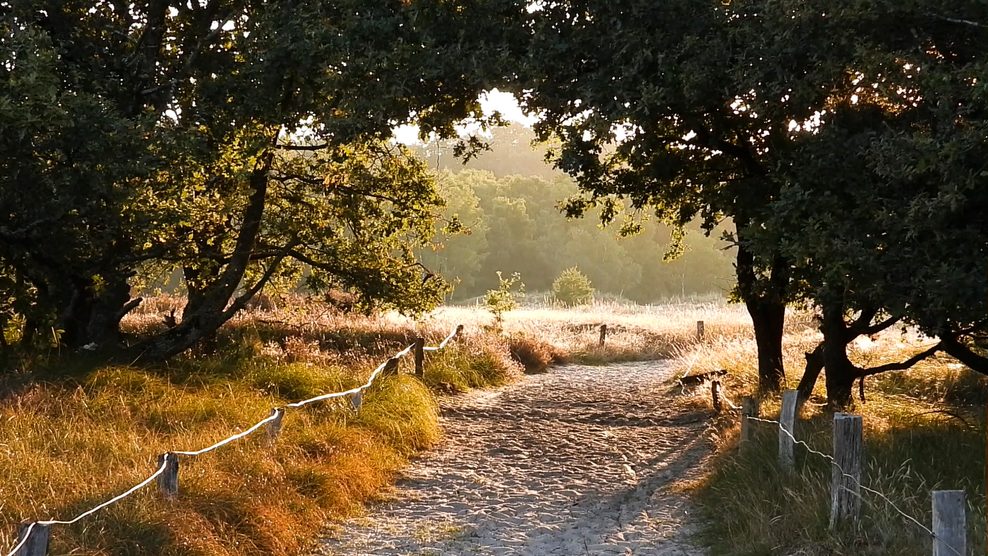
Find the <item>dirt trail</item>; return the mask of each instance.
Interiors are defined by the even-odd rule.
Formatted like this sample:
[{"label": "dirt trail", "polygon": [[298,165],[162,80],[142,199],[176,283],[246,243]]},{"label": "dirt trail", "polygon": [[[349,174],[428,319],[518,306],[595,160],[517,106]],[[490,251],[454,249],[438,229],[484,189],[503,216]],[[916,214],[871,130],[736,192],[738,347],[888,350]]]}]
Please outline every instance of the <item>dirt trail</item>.
[{"label": "dirt trail", "polygon": [[671,487],[676,481],[694,476],[705,452],[702,419],[680,414],[662,391],[671,371],[663,361],[595,366],[565,366],[494,391],[478,391],[443,402],[443,424],[447,438],[437,450],[413,462],[388,501],[374,506],[367,517],[338,525],[317,554],[378,555],[675,555],[698,556],[706,553],[689,542],[693,528],[688,500]]}]

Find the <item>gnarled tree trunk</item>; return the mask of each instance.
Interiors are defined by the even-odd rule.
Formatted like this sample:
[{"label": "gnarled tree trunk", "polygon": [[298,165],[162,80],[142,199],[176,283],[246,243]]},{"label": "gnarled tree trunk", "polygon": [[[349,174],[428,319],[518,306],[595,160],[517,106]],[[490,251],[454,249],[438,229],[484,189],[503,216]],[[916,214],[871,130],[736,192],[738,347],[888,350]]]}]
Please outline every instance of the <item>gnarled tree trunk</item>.
[{"label": "gnarled tree trunk", "polygon": [[739,292],[752,320],[758,354],[759,389],[763,391],[781,391],[785,377],[782,345],[785,320],[785,292],[787,277],[784,261],[777,257],[772,266],[769,279],[759,278],[755,268],[754,254],[739,241],[737,256],[737,275]]}]

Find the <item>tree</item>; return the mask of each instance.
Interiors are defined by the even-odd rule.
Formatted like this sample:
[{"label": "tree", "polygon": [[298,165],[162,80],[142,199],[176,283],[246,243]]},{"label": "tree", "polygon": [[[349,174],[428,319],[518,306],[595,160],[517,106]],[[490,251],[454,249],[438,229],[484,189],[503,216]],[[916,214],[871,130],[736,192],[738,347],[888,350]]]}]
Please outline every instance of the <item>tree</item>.
[{"label": "tree", "polygon": [[562,272],[555,280],[552,287],[553,298],[558,302],[568,306],[581,305],[589,303],[593,300],[594,290],[590,281],[577,267],[570,267]]},{"label": "tree", "polygon": [[[449,137],[457,120],[482,117],[476,99],[498,57],[475,58],[462,53],[486,49],[510,11],[496,2],[467,7],[426,0],[367,3],[352,1],[279,3],[217,0],[186,3],[151,0],[134,4],[36,1],[0,4],[4,88],[0,93],[0,113],[5,129],[24,129],[35,142],[27,145],[7,136],[0,145],[6,167],[0,209],[13,217],[0,231],[0,264],[19,289],[7,290],[32,308],[25,336],[46,322],[60,327],[69,346],[117,344],[120,318],[140,301],[130,298],[129,279],[146,264],[181,267],[190,296],[180,324],[134,349],[142,357],[161,358],[183,351],[218,328],[291,261],[315,268],[314,284],[340,283],[360,290],[366,301],[383,300],[411,310],[437,297],[442,288],[415,264],[411,249],[422,240],[438,203],[422,165],[385,143],[395,125],[414,118],[425,132]],[[466,23],[475,18],[491,25],[468,33]]]},{"label": "tree", "polygon": [[[955,204],[980,199],[982,172],[975,162],[983,151],[982,100],[984,6],[975,2],[952,5],[948,16],[924,2],[836,3],[823,10],[807,4],[752,1],[724,3],[666,2],[654,3],[629,0],[605,3],[582,1],[544,2],[533,14],[533,46],[519,85],[528,107],[541,115],[540,136],[558,135],[562,141],[556,164],[576,177],[587,197],[569,205],[574,215],[599,204],[605,219],[614,219],[624,198],[632,211],[651,211],[676,224],[700,216],[708,228],[728,215],[736,226],[729,239],[737,245],[737,292],[753,317],[762,387],[778,388],[781,377],[781,336],[785,301],[803,298],[822,306],[827,340],[811,357],[813,366],[827,365],[829,391],[838,405],[849,397],[851,380],[871,373],[899,368],[915,360],[856,370],[847,359],[846,344],[856,336],[902,322],[930,322],[923,329],[970,338],[977,324],[961,310],[965,296],[944,292],[943,284],[972,284],[984,259],[983,230],[962,219],[952,231],[935,222],[933,214],[958,214]],[[955,270],[935,270],[929,262],[894,250],[900,244],[928,257],[939,247],[957,255]],[[942,344],[970,358],[972,352],[941,336]],[[900,162],[915,153],[922,153],[923,169]],[[830,178],[845,163],[859,173]],[[882,201],[892,195],[896,202],[891,210]],[[875,279],[880,286],[859,296]]]},{"label": "tree", "polygon": [[[737,248],[737,292],[751,314],[758,348],[760,385],[766,389],[779,389],[783,379],[782,337],[790,267],[780,253],[756,254],[747,237],[765,221],[767,204],[779,189],[771,174],[778,156],[786,150],[788,121],[805,118],[806,105],[820,104],[826,95],[818,79],[786,98],[771,89],[779,80],[761,84],[746,72],[766,52],[757,52],[766,31],[745,4],[627,1],[605,3],[581,0],[544,2],[533,12],[531,57],[526,60],[518,83],[527,109],[541,116],[536,128],[542,140],[554,134],[562,142],[556,160],[557,166],[574,177],[587,196],[569,204],[569,213],[579,216],[592,206],[601,206],[604,221],[613,220],[619,211],[618,200],[628,199],[631,212],[653,212],[666,221],[682,227],[699,217],[709,231],[727,215],[737,227],[731,239]],[[771,62],[787,67],[810,57],[791,46],[786,52],[772,52]],[[838,71],[828,79],[842,78]]]},{"label": "tree", "polygon": [[[981,373],[988,372],[985,361],[969,344],[986,330],[988,286],[983,278],[988,272],[988,231],[980,215],[987,207],[983,162],[986,152],[986,107],[981,94],[972,86],[985,65],[979,54],[956,47],[975,36],[985,40],[983,28],[953,29],[934,19],[921,26],[911,25],[908,35],[922,37],[934,50],[908,49],[909,39],[902,37],[902,48],[883,43],[855,66],[867,85],[851,92],[856,97],[833,103],[822,126],[803,137],[786,172],[787,182],[773,208],[774,217],[765,230],[799,268],[800,295],[821,307],[824,343],[810,354],[800,390],[804,398],[811,391],[821,367],[825,367],[828,399],[833,406],[849,405],[853,382],[883,372],[903,370],[942,349]],[[860,334],[872,334],[895,325],[914,326],[940,342],[904,360],[860,369],[847,357],[847,345]],[[893,11],[886,18],[925,20],[916,13]],[[895,36],[884,33],[884,42]]]}]

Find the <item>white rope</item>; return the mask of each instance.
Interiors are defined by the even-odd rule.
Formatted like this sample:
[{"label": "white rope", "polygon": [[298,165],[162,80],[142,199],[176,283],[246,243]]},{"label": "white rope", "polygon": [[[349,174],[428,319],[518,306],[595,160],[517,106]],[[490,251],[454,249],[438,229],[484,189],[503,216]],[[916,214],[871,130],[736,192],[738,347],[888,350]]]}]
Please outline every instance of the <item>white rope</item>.
[{"label": "white rope", "polygon": [[434,346],[424,347],[423,351],[429,352],[433,352],[438,351],[446,347],[446,346],[451,340],[455,338],[460,330],[461,329],[457,328],[444,339],[438,346]]},{"label": "white rope", "polygon": [[187,456],[198,456],[210,452],[230,443],[240,439],[249,435],[267,423],[274,420],[278,417],[278,413],[272,413],[272,414],[258,422],[247,430],[229,437],[216,443],[211,446],[195,451],[172,451],[173,454]]},{"label": "white rope", "polygon": [[[868,487],[860,482],[857,478],[849,474],[841,467],[833,456],[813,449],[805,441],[799,440],[778,421],[759,418],[750,416],[746,416],[747,420],[777,425],[778,429],[792,439],[795,444],[799,444],[805,447],[808,452],[819,456],[831,462],[832,465],[838,469],[842,476],[851,480],[860,488],[881,498],[899,514],[922,529],[934,539],[940,539],[933,530],[927,527],[914,517],[906,513],[887,496],[881,492]],[[942,543],[958,556],[965,556],[952,546],[946,543]],[[845,487],[845,490],[863,499],[860,494],[856,493]]]},{"label": "white rope", "polygon": [[[48,526],[57,524],[62,525],[71,525],[129,496],[147,485],[163,473],[168,463],[169,457],[180,456],[198,456],[212,451],[249,435],[280,416],[283,412],[275,410],[272,414],[258,422],[243,432],[233,435],[206,448],[194,451],[174,451],[164,454],[160,467],[149,477],[125,492],[69,520],[45,520],[31,523],[24,532],[20,540],[6,556],[14,556],[28,541],[36,525]],[[350,396],[354,396],[353,407],[358,410],[362,402],[362,392],[371,387],[374,381],[388,364],[409,354],[414,348],[414,344],[400,351],[379,366],[374,370],[365,384],[346,391],[327,394],[285,405],[286,408],[298,408],[319,401]],[[443,340],[438,347],[425,348],[426,351],[437,351],[445,347],[458,333],[459,327]]]},{"label": "white rope", "polygon": [[169,454],[165,454],[159,467],[154,473],[140,483],[117,496],[97,506],[78,515],[70,520],[49,520],[34,522],[30,524],[22,536],[20,542],[9,552],[7,556],[15,556],[18,551],[26,544],[30,537],[33,530],[36,525],[48,526],[57,524],[60,525],[71,525],[129,496],[135,492],[141,489],[153,481],[163,473],[168,463]]}]

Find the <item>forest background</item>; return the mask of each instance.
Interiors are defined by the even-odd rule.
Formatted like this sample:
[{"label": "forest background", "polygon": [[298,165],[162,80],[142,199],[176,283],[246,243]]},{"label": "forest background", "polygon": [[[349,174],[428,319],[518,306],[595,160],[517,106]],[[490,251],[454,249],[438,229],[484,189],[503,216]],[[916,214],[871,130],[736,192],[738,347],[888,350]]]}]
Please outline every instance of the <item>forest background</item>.
[{"label": "forest background", "polygon": [[435,246],[422,252],[420,258],[426,267],[444,276],[454,287],[448,301],[459,302],[479,296],[498,286],[498,271],[505,277],[518,272],[529,293],[546,292],[563,271],[574,266],[590,280],[599,298],[621,298],[644,304],[676,298],[714,296],[723,299],[733,284],[733,249],[719,239],[720,229],[708,235],[692,226],[682,238],[670,227],[653,219],[644,221],[638,234],[622,235],[620,222],[603,227],[599,218],[563,218],[563,202],[579,193],[573,180],[544,161],[549,146],[531,146],[535,138],[531,128],[515,123],[507,127],[493,128],[485,141],[491,147],[465,163],[454,156],[452,144],[441,142],[417,145],[412,149],[438,172],[438,190],[446,205],[439,225],[459,231],[448,236],[437,230]]}]

